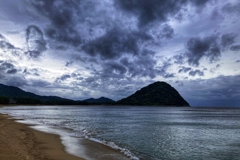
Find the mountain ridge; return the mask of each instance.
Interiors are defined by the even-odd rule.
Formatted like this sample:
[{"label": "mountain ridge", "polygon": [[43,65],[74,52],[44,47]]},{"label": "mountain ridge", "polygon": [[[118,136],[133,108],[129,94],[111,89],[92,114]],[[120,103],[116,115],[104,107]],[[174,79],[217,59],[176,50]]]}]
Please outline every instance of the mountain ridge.
[{"label": "mountain ridge", "polygon": [[0,84],[0,105],[3,101],[6,105],[7,100],[5,99],[15,100],[11,102],[17,101],[14,103],[21,104],[39,104],[62,105],[93,105],[100,104],[123,105],[135,105],[144,106],[142,105],[149,106],[189,106],[188,102],[184,100],[178,92],[172,86],[165,82],[156,82],[144,87],[137,91],[133,94],[116,102],[116,101],[105,97],[101,97],[96,99],[95,98],[91,98],[80,101],[76,101],[69,99],[59,97],[55,96],[42,96],[29,92],[27,92],[17,87],[4,85],[5,84]]},{"label": "mountain ridge", "polygon": [[94,99],[96,98],[91,98],[83,100],[84,102],[93,103],[114,103],[115,101],[106,97],[99,97],[101,98],[98,98]]},{"label": "mountain ridge", "polygon": [[[9,86],[1,84],[0,85],[0,96],[6,97],[9,98],[15,98],[13,97],[22,98],[33,98],[45,100],[52,99],[60,100],[59,99],[65,100],[69,100],[71,99],[67,99],[56,96],[45,96],[37,95],[37,94],[25,91],[17,87],[13,86]],[[11,92],[9,91],[10,89],[11,91]]]}]

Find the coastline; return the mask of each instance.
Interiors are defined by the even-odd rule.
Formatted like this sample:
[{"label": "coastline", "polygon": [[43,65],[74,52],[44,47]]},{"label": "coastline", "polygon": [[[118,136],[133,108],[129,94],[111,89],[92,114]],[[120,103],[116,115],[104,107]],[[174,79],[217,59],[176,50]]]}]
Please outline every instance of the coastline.
[{"label": "coastline", "polygon": [[84,159],[67,153],[58,135],[51,134],[43,132],[38,131],[30,128],[29,125],[18,123],[14,121],[11,117],[5,114],[0,114],[0,159],[9,160],[18,160],[22,159],[31,160],[64,160],[68,159],[75,160],[84,160]]},{"label": "coastline", "polygon": [[[0,159],[9,160],[18,160],[22,159],[29,160],[65,160],[67,159],[74,160],[127,160],[131,159],[131,158],[123,154],[121,150],[113,147],[113,148],[101,143],[94,140],[86,139],[84,138],[76,139],[72,137],[64,136],[56,132],[49,132],[49,128],[39,125],[23,122],[27,119],[21,119],[15,118],[8,114],[0,113]],[[9,106],[4,106],[0,105],[0,108]],[[15,106],[17,105],[10,105]]]}]

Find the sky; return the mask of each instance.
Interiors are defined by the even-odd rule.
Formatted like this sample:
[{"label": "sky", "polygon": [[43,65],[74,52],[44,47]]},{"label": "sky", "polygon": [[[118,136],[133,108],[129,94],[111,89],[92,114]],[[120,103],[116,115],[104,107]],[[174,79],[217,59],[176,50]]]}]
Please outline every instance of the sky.
[{"label": "sky", "polygon": [[18,87],[26,91],[42,95],[52,95],[77,100],[82,100],[88,98],[108,97],[114,100],[119,100],[128,96],[143,87],[156,81],[164,81],[171,85],[193,106],[240,106],[240,1],[236,0],[114,0],[21,0],[14,1],[0,0],[0,83]]}]

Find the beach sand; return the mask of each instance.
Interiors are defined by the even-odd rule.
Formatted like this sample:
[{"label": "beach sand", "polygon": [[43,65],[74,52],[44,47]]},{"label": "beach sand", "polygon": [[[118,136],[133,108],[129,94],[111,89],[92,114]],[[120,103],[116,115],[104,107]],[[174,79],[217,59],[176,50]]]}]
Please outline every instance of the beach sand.
[{"label": "beach sand", "polygon": [[66,153],[63,145],[58,135],[50,134],[42,132],[29,128],[28,125],[15,122],[14,120],[10,119],[8,115],[0,114],[0,160],[82,160],[84,159]]}]

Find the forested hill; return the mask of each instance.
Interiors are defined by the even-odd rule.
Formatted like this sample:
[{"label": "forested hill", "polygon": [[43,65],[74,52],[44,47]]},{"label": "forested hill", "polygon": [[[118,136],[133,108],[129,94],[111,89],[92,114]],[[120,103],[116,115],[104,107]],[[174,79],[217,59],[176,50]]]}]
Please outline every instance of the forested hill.
[{"label": "forested hill", "polygon": [[149,85],[137,91],[133,94],[128,97],[121,100],[117,102],[118,104],[127,105],[135,105],[154,106],[189,106],[188,102],[183,99],[176,89],[175,89],[170,85],[164,82],[156,82],[154,83]]}]

